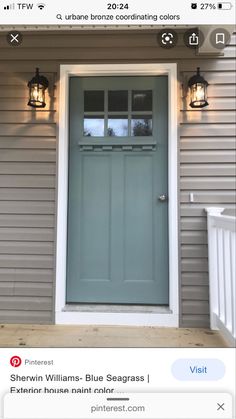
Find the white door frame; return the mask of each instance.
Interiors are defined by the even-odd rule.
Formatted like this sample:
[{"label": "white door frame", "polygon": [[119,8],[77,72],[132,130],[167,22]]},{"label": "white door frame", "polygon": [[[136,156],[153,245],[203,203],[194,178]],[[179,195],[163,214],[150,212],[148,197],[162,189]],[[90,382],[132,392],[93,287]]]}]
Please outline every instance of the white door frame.
[{"label": "white door frame", "polygon": [[[178,186],[177,133],[177,65],[173,63],[146,63],[142,64],[86,64],[60,65],[60,92],[59,115],[59,139],[58,162],[58,190],[57,213],[57,235],[56,258],[56,302],[55,323],[60,324],[87,324],[150,326],[167,326],[178,327],[179,323],[179,267],[178,244]],[[127,313],[97,312],[66,311],[66,265],[67,243],[67,214],[68,192],[68,155],[69,133],[69,78],[74,75],[83,77],[94,76],[155,76],[158,75],[168,75],[168,184],[169,206],[169,312],[142,313],[138,312]]]}]

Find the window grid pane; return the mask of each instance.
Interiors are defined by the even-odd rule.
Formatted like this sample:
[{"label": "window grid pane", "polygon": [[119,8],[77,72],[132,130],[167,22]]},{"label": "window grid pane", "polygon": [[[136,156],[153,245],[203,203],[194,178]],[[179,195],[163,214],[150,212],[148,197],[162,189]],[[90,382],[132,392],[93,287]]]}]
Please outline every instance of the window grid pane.
[{"label": "window grid pane", "polygon": [[152,111],[152,91],[150,90],[132,90],[132,111]]},{"label": "window grid pane", "polygon": [[[152,136],[152,101],[153,97],[152,90],[111,90],[105,89],[107,90],[90,90],[84,91],[84,130],[83,135],[87,137],[93,136],[102,137],[123,137]],[[123,107],[124,110],[119,110]]]},{"label": "window grid pane", "polygon": [[99,112],[103,112],[104,110],[104,91],[102,90],[86,90],[88,91],[84,91],[84,112],[94,112],[92,111]]},{"label": "window grid pane", "polygon": [[126,90],[109,90],[108,93],[108,111],[111,112],[123,112],[128,111],[128,91]]}]

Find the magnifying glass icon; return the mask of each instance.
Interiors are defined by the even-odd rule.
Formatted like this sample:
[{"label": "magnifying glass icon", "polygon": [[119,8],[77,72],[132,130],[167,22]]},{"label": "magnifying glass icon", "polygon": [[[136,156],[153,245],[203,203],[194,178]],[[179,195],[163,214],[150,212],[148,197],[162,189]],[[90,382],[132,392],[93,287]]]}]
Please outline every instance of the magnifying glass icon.
[{"label": "magnifying glass icon", "polygon": [[57,19],[62,20],[62,15],[61,14],[57,14],[56,17]]}]

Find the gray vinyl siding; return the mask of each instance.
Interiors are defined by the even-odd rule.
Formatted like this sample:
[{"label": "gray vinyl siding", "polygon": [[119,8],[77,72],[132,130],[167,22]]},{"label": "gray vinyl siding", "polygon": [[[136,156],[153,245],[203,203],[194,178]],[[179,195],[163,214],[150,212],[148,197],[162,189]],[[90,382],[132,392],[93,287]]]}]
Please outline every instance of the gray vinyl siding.
[{"label": "gray vinyl siding", "polygon": [[[55,110],[54,105],[50,104],[49,109],[35,111],[27,107],[27,82],[32,76],[31,72],[22,72],[18,70],[18,63],[13,62],[12,71],[5,71],[1,73],[0,100],[0,322],[5,323],[52,323],[54,319],[53,310],[54,300],[53,291],[54,287],[55,233],[56,140]],[[51,72],[45,72],[53,87],[55,74]]]},{"label": "gray vinyl siding", "polygon": [[[221,56],[197,56],[193,50],[180,46],[170,51],[157,47],[156,31],[87,32],[44,33],[40,32],[24,33],[24,43],[19,48],[12,48],[7,44],[4,32],[0,36],[0,323],[54,323],[55,257],[56,232],[55,228],[56,210],[56,166],[58,91],[59,65],[64,63],[155,62],[177,62],[179,86],[179,149],[180,259],[181,279],[180,296],[181,326],[209,326],[207,238],[205,207],[210,205],[223,206],[231,213],[234,207],[235,169],[235,71],[234,48],[236,37],[232,36],[231,44]],[[191,110],[188,105],[188,98],[183,97],[182,86],[195,71],[197,66],[201,67],[203,74],[209,83],[209,106],[201,111]],[[46,109],[34,111],[27,106],[27,82],[32,76],[37,65],[50,80],[49,98]],[[189,192],[194,192],[194,203],[189,203]]]},{"label": "gray vinyl siding", "polygon": [[[209,307],[207,229],[205,207],[210,206],[220,206],[226,208],[226,213],[235,214],[235,93],[235,62],[231,61],[229,49],[232,53],[236,37],[232,35],[231,46],[225,48],[225,56],[217,58],[213,57],[203,62],[201,57],[201,70],[210,85],[208,89],[209,106],[201,111],[192,110],[185,101],[180,100],[180,221],[181,275],[181,292],[182,326],[186,327],[197,326],[209,326]],[[187,61],[183,61],[179,69],[180,82],[186,82],[192,74],[189,70]],[[189,202],[189,192],[194,193],[194,203]]]}]

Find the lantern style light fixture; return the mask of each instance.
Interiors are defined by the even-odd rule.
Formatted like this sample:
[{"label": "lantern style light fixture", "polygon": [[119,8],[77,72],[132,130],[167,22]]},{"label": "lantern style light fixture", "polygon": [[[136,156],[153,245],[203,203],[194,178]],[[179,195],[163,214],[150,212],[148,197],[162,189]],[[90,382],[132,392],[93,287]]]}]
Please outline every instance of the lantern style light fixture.
[{"label": "lantern style light fixture", "polygon": [[200,69],[201,68],[197,67],[197,74],[191,77],[188,82],[188,86],[190,93],[190,107],[195,108],[202,108],[209,105],[207,101],[207,88],[209,84],[208,83],[200,74]]},{"label": "lantern style light fixture", "polygon": [[35,75],[28,84],[29,92],[29,100],[28,105],[34,108],[43,108],[46,106],[45,97],[45,92],[49,85],[49,83],[46,77],[42,75],[39,74],[39,68],[36,68],[36,73]]}]

